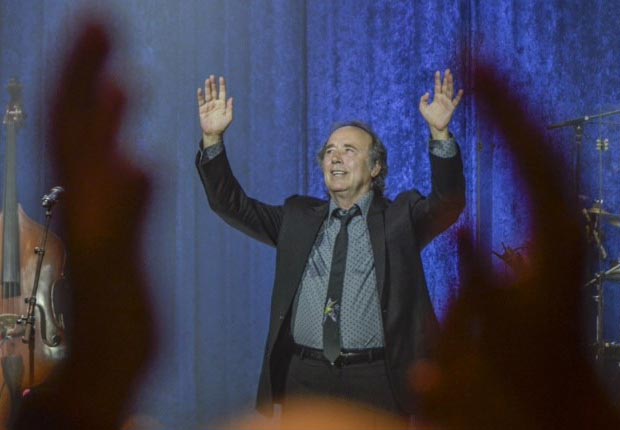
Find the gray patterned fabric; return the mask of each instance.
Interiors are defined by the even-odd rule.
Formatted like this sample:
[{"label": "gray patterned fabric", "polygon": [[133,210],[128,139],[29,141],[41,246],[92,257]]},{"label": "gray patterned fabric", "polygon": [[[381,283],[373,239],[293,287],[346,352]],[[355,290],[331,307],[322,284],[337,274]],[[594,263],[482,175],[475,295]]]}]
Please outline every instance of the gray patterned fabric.
[{"label": "gray patterned fabric", "polygon": [[[383,347],[383,331],[376,282],[374,263],[367,225],[367,215],[373,196],[371,191],[358,202],[362,215],[353,218],[348,227],[349,241],[342,299],[341,318],[341,327],[342,347],[346,349],[358,349]],[[321,228],[310,255],[297,295],[293,312],[293,336],[296,343],[318,349],[323,349],[323,332],[322,325],[334,243],[341,224],[332,213],[339,208],[332,199],[329,211],[330,215]]]},{"label": "gray patterned fabric", "polygon": [[205,160],[210,160],[214,158],[221,153],[224,149],[223,141],[214,145],[202,149],[201,154],[201,161],[207,159]]},{"label": "gray patterned fabric", "polygon": [[449,158],[453,157],[457,155],[457,146],[454,138],[450,133],[450,140],[431,140],[429,144],[429,149],[432,154],[438,157],[443,158]]}]

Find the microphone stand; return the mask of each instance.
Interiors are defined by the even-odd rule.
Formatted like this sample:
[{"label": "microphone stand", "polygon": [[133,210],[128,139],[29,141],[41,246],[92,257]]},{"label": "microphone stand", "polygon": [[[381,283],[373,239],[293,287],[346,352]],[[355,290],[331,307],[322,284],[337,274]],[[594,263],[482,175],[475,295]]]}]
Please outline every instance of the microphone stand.
[{"label": "microphone stand", "polygon": [[[31,296],[24,300],[28,304],[27,315],[20,318],[17,323],[25,324],[25,332],[22,337],[22,341],[28,344],[29,356],[29,383],[31,387],[34,382],[34,373],[35,323],[36,296],[38,289],[41,270],[46,248],[45,250],[51,218],[53,204],[47,204],[45,213],[46,221],[43,237],[40,246],[35,247],[34,251],[37,255],[37,262],[33,286]],[[54,346],[53,344],[48,346]]]},{"label": "microphone stand", "polygon": [[579,195],[580,191],[580,184],[581,154],[583,135],[583,131],[585,124],[593,120],[600,119],[616,115],[620,115],[620,110],[615,110],[607,112],[593,115],[586,115],[582,117],[572,119],[562,122],[554,124],[548,126],[547,129],[551,130],[568,127],[574,127],[575,132],[576,154],[575,169],[574,176],[576,195]]},{"label": "microphone stand", "polygon": [[616,110],[598,114],[592,115],[588,115],[581,117],[569,120],[563,122],[550,125],[546,128],[549,130],[567,127],[570,126],[581,126],[585,123],[591,121],[595,119],[599,119],[611,116],[620,114],[620,110]]}]

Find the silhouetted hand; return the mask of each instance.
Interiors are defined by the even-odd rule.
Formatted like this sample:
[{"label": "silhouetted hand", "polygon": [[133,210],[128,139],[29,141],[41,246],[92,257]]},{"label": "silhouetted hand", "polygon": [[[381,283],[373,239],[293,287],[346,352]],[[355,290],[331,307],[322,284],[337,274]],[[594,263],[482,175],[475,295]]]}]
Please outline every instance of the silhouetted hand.
[{"label": "silhouetted hand", "polygon": [[473,252],[468,233],[463,233],[461,239],[466,277],[462,292],[455,306],[450,310],[439,347],[439,354],[436,363],[419,363],[413,370],[412,383],[424,399],[425,410],[442,428],[455,429],[620,429],[620,421],[599,384],[585,352],[581,348],[581,305],[582,271],[585,245],[582,237],[578,210],[559,172],[565,172],[544,145],[546,140],[535,119],[526,115],[530,110],[520,102],[492,70],[482,68],[476,75],[478,103],[488,120],[487,127],[496,126],[503,133],[514,156],[527,189],[522,201],[533,212],[532,264],[519,276],[516,286],[507,286],[477,263],[482,260]]},{"label": "silhouetted hand", "polygon": [[140,233],[149,186],[145,175],[122,156],[118,148],[117,136],[126,103],[124,92],[106,72],[105,64],[110,48],[109,36],[101,24],[90,22],[77,33],[76,43],[65,62],[59,84],[53,96],[50,137],[58,178],[65,188],[67,197],[60,211],[69,255],[73,308],[72,332],[68,333],[69,356],[54,379],[27,399],[15,428],[111,429],[120,428],[121,418],[140,374],[153,350],[153,338],[150,308],[141,272],[140,255]]}]

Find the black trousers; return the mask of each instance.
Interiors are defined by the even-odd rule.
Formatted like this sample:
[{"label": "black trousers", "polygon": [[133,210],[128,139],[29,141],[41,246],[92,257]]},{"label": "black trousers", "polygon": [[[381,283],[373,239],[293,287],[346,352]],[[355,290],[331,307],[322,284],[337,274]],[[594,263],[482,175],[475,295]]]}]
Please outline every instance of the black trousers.
[{"label": "black trousers", "polygon": [[286,413],[286,397],[301,396],[317,396],[340,399],[356,403],[362,406],[366,406],[370,409],[379,409],[401,418],[405,417],[395,401],[387,374],[386,364],[384,360],[347,365],[341,367],[333,366],[327,362],[308,358],[303,358],[293,353],[287,375],[285,398],[283,405],[283,413]]}]

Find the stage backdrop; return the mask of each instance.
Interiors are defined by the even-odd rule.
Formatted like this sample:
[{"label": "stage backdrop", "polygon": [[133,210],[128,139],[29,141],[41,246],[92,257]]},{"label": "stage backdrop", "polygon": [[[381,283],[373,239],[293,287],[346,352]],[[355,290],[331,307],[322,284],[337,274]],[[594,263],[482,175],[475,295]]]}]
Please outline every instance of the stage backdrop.
[{"label": "stage backdrop", "polygon": [[[388,196],[413,187],[429,192],[428,132],[418,111],[419,96],[432,88],[432,72],[450,67],[466,94],[451,127],[461,147],[467,176],[467,208],[458,225],[472,228],[475,239],[489,243],[482,251],[488,265],[508,271],[490,251],[526,246],[529,219],[515,170],[501,136],[479,120],[472,71],[483,62],[493,63],[504,76],[512,92],[527,100],[541,127],[577,117],[615,110],[620,104],[620,75],[617,68],[620,40],[615,33],[620,14],[620,4],[603,0],[579,1],[385,0],[267,0],[107,1],[105,8],[88,1],[3,0],[0,4],[0,82],[4,88],[12,76],[23,81],[26,126],[19,136],[19,196],[27,214],[41,222],[40,198],[53,184],[46,134],[50,97],[61,59],[75,32],[75,26],[85,12],[107,15],[116,40],[111,69],[130,92],[130,113],[122,134],[127,152],[152,176],[154,190],[143,247],[143,264],[149,276],[161,347],[133,409],[156,418],[166,428],[193,428],[252,407],[267,328],[269,301],[273,279],[274,251],[235,232],[211,213],[193,165],[200,135],[194,93],[209,74],[226,75],[235,103],[235,120],[225,139],[234,171],[249,194],[275,205],[295,192],[325,196],[315,156],[335,122],[357,118],[374,126],[389,149]],[[580,176],[570,184],[586,208],[602,198],[605,210],[620,213],[618,116],[585,125],[581,149]],[[455,226],[426,249],[424,256],[430,290],[440,319],[459,290],[459,259],[455,242]],[[557,152],[559,172],[576,177],[576,147],[573,126],[548,132],[548,142]],[[619,286],[612,282],[605,285],[608,296],[606,338],[617,341],[620,336]],[[605,241],[611,259],[600,264],[601,269],[611,267],[620,254],[619,229],[604,225]],[[609,151],[598,152],[596,140],[609,140]],[[4,106],[9,98],[3,89],[0,100]]]}]

